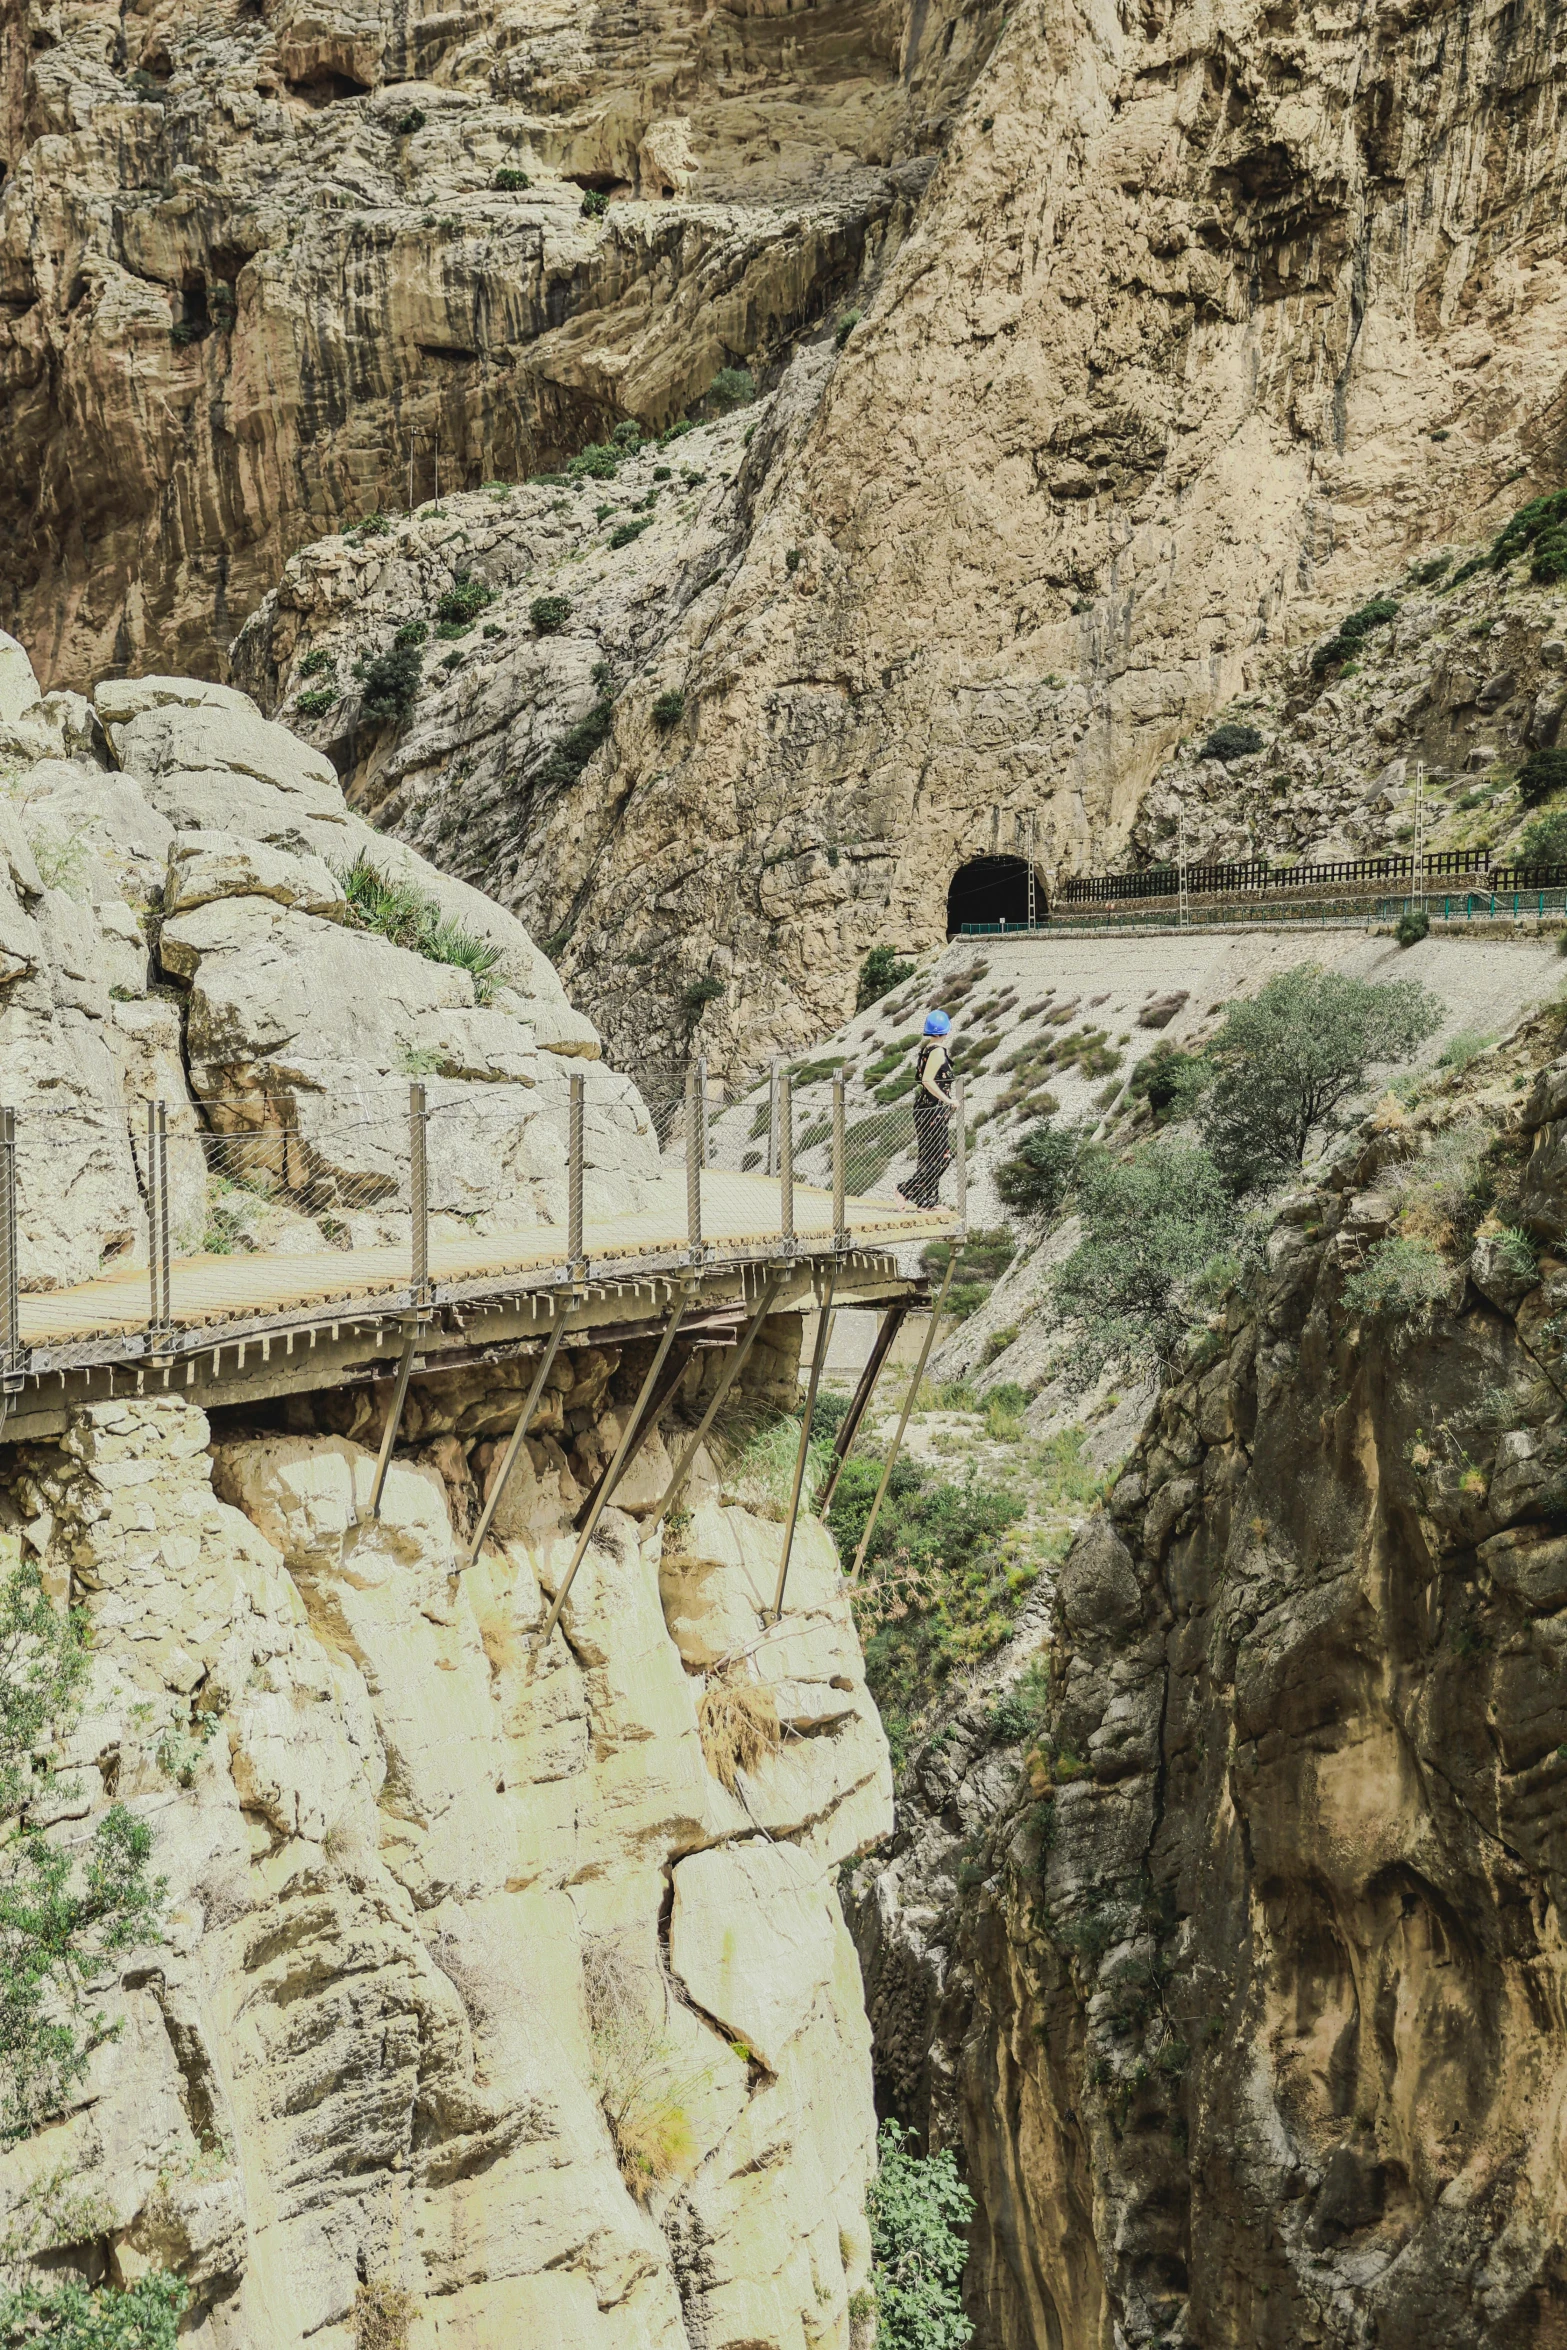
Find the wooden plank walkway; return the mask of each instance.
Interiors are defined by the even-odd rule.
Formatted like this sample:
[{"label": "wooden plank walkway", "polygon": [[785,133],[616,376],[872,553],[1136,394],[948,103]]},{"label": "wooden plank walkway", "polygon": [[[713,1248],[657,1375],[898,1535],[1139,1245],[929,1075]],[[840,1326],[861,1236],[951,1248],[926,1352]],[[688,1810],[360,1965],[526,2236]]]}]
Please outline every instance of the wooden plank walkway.
[{"label": "wooden plank walkway", "polygon": [[[306,1322],[329,1310],[408,1292],[411,1262],[406,1245],[343,1251],[324,1245],[320,1252],[192,1254],[171,1261],[170,1318],[175,1330],[194,1331],[233,1321]],[[37,1350],[138,1335],[149,1326],[149,1275],[145,1264],[124,1266],[77,1287],[24,1294],[19,1304],[22,1347]],[[428,1269],[437,1294],[476,1283],[523,1288],[542,1274],[565,1272],[565,1228],[546,1224],[481,1235],[431,1233]],[[701,1177],[702,1234],[708,1263],[783,1255],[777,1179],[709,1169]],[[658,1180],[655,1204],[637,1214],[585,1224],[583,1250],[592,1273],[632,1269],[639,1260],[677,1260],[688,1247],[684,1170]],[[845,1204],[845,1223],[855,1247],[902,1248],[952,1232],[955,1220],[948,1211],[920,1212],[878,1199],[851,1198]],[[796,1184],[793,1223],[802,1254],[813,1255],[834,1234],[831,1192]]]}]

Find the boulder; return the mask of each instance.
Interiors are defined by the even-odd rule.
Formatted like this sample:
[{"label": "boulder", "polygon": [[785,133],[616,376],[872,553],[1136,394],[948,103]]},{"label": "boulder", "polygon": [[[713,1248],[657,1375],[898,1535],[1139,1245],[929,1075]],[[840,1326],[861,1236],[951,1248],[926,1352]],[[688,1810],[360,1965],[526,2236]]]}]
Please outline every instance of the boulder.
[{"label": "boulder", "polygon": [[0,630],[0,724],[10,724],[22,718],[41,700],[40,690],[27,652],[19,640]]},{"label": "boulder", "polygon": [[164,908],[167,917],[229,897],[261,897],[308,914],[337,919],[345,917],[348,905],[341,883],[321,858],[269,848],[238,836],[209,831],[181,831],[170,842]]}]

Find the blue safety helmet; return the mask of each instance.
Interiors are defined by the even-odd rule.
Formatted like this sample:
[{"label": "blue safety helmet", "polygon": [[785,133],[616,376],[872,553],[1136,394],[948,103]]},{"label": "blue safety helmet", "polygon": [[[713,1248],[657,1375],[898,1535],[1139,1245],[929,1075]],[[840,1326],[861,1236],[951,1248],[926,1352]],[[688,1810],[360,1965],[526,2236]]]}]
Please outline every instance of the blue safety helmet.
[{"label": "blue safety helmet", "polygon": [[946,1036],[950,1031],[951,1023],[947,1014],[940,1010],[934,1010],[927,1015],[924,1024],[924,1033],[928,1036]]}]

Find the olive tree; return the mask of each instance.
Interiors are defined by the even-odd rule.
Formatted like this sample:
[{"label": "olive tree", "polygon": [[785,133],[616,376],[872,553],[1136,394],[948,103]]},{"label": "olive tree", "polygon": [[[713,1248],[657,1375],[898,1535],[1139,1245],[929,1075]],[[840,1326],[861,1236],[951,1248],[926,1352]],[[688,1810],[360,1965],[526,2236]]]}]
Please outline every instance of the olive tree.
[{"label": "olive tree", "polygon": [[1438,1027],[1444,1014],[1440,1000],[1413,980],[1373,983],[1304,963],[1271,978],[1255,996],[1233,1002],[1204,1056],[1209,1079],[1200,1118],[1202,1136],[1214,1163],[1237,1195],[1289,1178],[1302,1164],[1313,1138],[1324,1138],[1341,1124],[1373,1065],[1406,1057]]}]

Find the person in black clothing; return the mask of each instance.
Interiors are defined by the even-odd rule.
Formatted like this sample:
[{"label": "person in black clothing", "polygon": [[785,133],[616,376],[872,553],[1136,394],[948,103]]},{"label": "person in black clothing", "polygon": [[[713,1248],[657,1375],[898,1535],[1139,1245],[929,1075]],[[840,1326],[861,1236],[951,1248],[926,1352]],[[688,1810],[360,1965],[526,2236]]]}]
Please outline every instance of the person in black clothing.
[{"label": "person in black clothing", "polygon": [[952,1062],[947,1042],[951,1024],[948,1015],[939,1010],[928,1013],[916,1061],[916,1085],[913,1115],[918,1156],[915,1170],[906,1182],[897,1186],[900,1195],[913,1206],[928,1209],[937,1206],[941,1179],[953,1156],[950,1144]]}]

